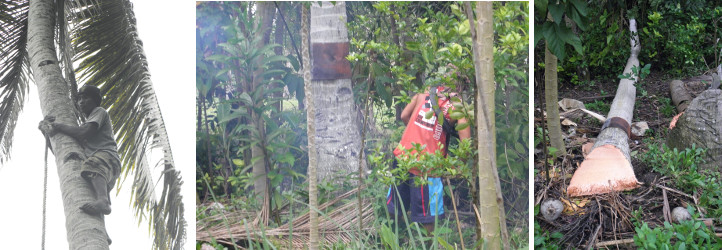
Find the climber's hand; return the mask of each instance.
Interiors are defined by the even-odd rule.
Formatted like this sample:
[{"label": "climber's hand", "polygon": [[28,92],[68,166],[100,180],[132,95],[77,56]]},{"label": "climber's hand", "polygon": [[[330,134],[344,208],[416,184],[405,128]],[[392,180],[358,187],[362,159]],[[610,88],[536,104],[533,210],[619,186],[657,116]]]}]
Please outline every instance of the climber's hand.
[{"label": "climber's hand", "polygon": [[[38,128],[39,129],[43,132],[43,134],[47,136],[51,136],[55,134],[56,132],[52,122],[47,120],[44,120],[40,121]],[[54,120],[54,119],[55,118],[51,119]]]}]

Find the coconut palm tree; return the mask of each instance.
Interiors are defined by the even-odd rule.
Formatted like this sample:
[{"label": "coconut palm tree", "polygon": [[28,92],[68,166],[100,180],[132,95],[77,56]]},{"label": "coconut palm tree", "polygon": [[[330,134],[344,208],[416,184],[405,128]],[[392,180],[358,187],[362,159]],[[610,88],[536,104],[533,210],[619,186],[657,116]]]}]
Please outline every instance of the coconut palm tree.
[{"label": "coconut palm tree", "polygon": [[[99,87],[104,95],[102,106],[108,110],[113,122],[124,176],[133,175],[132,202],[138,220],[147,220],[154,233],[154,249],[179,249],[185,239],[185,223],[180,192],[181,184],[180,174],[175,168],[168,138],[153,88],[141,42],[138,37],[132,5],[128,0],[107,0],[85,1],[63,0],[56,1],[44,0],[32,1],[19,0],[0,2],[0,96],[0,162],[8,159],[13,140],[13,132],[19,114],[22,109],[31,79],[37,84],[43,116],[53,115],[58,122],[70,124],[82,120],[74,103],[78,82]],[[108,249],[103,217],[93,216],[80,212],[79,207],[93,196],[92,190],[77,173],[82,159],[82,148],[76,141],[61,133],[50,137],[50,142],[54,151],[60,182],[66,221],[67,236],[70,249]],[[163,161],[162,191],[158,200],[154,191],[157,184],[152,180],[146,152],[154,148],[161,148],[164,154]]]},{"label": "coconut palm tree", "polygon": [[[310,82],[315,94],[314,99],[316,111],[316,141],[318,157],[318,179],[324,181],[339,181],[339,178],[347,177],[349,173],[356,173],[360,157],[360,127],[355,115],[353,93],[350,77],[333,75],[334,71],[330,76],[316,77]],[[314,2],[310,8],[311,19],[309,28],[311,45],[316,44],[337,44],[348,43],[348,32],[346,26],[347,20],[345,2]],[[347,64],[338,68],[351,67]],[[343,63],[334,63],[338,65],[343,65]]]}]

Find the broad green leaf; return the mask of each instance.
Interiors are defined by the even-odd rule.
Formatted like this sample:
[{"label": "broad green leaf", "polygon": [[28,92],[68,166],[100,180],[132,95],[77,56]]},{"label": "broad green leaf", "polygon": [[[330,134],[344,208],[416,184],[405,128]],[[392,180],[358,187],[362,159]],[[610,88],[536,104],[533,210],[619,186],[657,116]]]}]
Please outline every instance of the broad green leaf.
[{"label": "broad green leaf", "polygon": [[291,55],[288,55],[288,60],[291,64],[294,69],[294,71],[298,71],[300,68],[300,64],[297,58]]},{"label": "broad green leaf", "polygon": [[274,70],[266,70],[263,72],[263,76],[265,77],[270,76],[274,76],[278,74],[279,75],[287,72],[284,70],[276,69],[272,69]]},{"label": "broad green leaf", "polygon": [[571,0],[571,3],[581,16],[582,16],[586,17],[588,13],[587,12],[587,5],[586,1],[582,0]]},{"label": "broad green leaf", "polygon": [[545,22],[545,24],[541,26],[535,25],[534,30],[534,46],[536,46],[541,39],[544,38],[543,32],[543,28],[546,24]]},{"label": "broad green leaf", "polygon": [[253,105],[253,103],[252,98],[248,94],[246,91],[239,96],[239,99],[247,105]]},{"label": "broad green leaf", "polygon": [[406,48],[413,51],[414,50],[418,50],[420,48],[420,44],[419,42],[407,41],[406,43],[405,41],[406,47]]},{"label": "broad green leaf", "polygon": [[450,118],[455,119],[453,120],[458,120],[462,118],[464,118],[464,114],[461,112],[455,111],[450,114]]},{"label": "broad green leaf", "polygon": [[[565,43],[572,45],[577,52],[581,55],[583,52],[581,43],[581,39],[569,28],[564,25],[556,25],[555,27],[557,36],[562,39]],[[561,61],[564,58],[560,58]]]},{"label": "broad green leaf", "polygon": [[588,27],[587,26],[586,18],[578,12],[570,9],[570,18],[576,23],[577,27],[583,31],[586,31]]},{"label": "broad green leaf", "polygon": [[269,64],[275,62],[284,62],[289,61],[289,58],[287,56],[279,55],[275,55],[268,57],[264,58],[263,63],[264,64]]},{"label": "broad green leaf", "polygon": [[225,74],[232,69],[229,68],[225,68],[220,70],[216,73],[215,77],[217,77],[221,76]]},{"label": "broad green leaf", "polygon": [[563,24],[565,23],[563,19],[563,18],[565,7],[562,3],[553,3],[548,5],[549,14],[550,14],[554,22],[558,25]]},{"label": "broad green leaf", "polygon": [[244,166],[244,162],[240,159],[234,159],[232,160],[235,165],[240,167]]},{"label": "broad green leaf", "polygon": [[435,114],[431,111],[429,111],[425,113],[424,117],[425,119],[429,119]]},{"label": "broad green leaf", "polygon": [[455,130],[460,131],[465,129],[470,126],[468,122],[466,123],[457,123],[456,127],[455,125]]},{"label": "broad green leaf", "polygon": [[470,30],[470,25],[468,21],[464,21],[460,22],[458,31],[459,35],[466,35]]},{"label": "broad green leaf", "polygon": [[548,5],[548,0],[535,0],[534,3],[535,9],[537,9],[537,13],[546,14]]},{"label": "broad green leaf", "polygon": [[[556,35],[551,35],[553,36],[545,37],[547,40],[546,41],[547,47],[553,55],[554,54],[559,60],[563,60],[565,57],[565,44],[566,44],[561,38]],[[553,24],[551,25],[555,26],[557,25]]]}]

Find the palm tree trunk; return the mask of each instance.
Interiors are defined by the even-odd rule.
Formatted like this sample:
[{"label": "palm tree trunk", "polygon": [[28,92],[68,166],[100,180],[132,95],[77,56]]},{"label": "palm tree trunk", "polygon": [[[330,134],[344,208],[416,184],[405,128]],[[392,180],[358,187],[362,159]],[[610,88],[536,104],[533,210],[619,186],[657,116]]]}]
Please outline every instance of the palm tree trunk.
[{"label": "palm tree trunk", "polygon": [[[69,96],[69,90],[58,63],[54,42],[54,24],[56,16],[55,3],[50,0],[30,1],[28,21],[28,50],[33,77],[37,85],[41,104],[41,109],[44,116],[52,115],[56,117],[56,121],[68,124],[77,123],[74,113],[74,106]],[[80,176],[79,169],[84,156],[81,146],[71,137],[61,134],[57,134],[50,138],[56,161],[66,220],[67,239],[70,249],[108,249],[103,216],[91,216],[83,212],[79,208],[82,204],[92,201],[94,196],[89,184]]]},{"label": "palm tree trunk", "polygon": [[309,160],[307,173],[309,184],[309,204],[310,236],[309,249],[314,250],[319,248],[318,215],[317,210],[318,206],[317,193],[317,153],[315,139],[316,130],[315,129],[315,107],[313,97],[314,93],[310,83],[311,82],[310,63],[310,48],[308,36],[309,32],[309,9],[302,5],[301,37],[302,43],[303,77],[306,84],[304,84],[307,119],[308,156]]},{"label": "palm tree trunk", "polygon": [[[355,116],[353,92],[350,78],[319,80],[314,76],[312,84],[316,109],[315,115],[316,123],[316,141],[318,149],[318,176],[320,180],[336,181],[337,177],[346,177],[351,173],[356,173],[359,159],[360,139],[360,127]],[[333,4],[329,2],[323,2],[320,6],[315,1],[311,7],[310,35],[311,44],[348,43],[348,34],[346,26],[346,11],[345,2],[337,2]],[[317,68],[316,63],[313,70]]]}]

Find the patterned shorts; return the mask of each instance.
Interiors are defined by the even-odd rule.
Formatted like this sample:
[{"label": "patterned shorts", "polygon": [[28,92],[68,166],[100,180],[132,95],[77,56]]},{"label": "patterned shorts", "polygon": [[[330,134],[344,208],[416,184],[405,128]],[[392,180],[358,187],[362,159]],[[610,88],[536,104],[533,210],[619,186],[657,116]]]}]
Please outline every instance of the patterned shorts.
[{"label": "patterned shorts", "polygon": [[[419,186],[415,185],[413,180],[416,175],[408,172],[409,178],[397,186],[391,186],[388,191],[386,200],[387,208],[392,217],[398,212],[400,218],[404,217],[401,211],[411,211],[410,221],[417,222],[425,224],[429,223],[433,223],[436,218],[440,219],[444,218],[443,199],[443,185],[440,178],[426,178],[432,184]],[[392,167],[396,168],[397,163],[395,158]],[[403,205],[404,210],[399,206]],[[399,196],[402,198],[399,200]]]},{"label": "patterned shorts", "polygon": [[106,180],[109,192],[113,188],[116,181],[119,177],[120,173],[120,163],[117,157],[111,153],[106,151],[97,151],[92,155],[82,162],[81,169],[81,176],[86,179],[91,178],[96,175],[100,175]]}]

